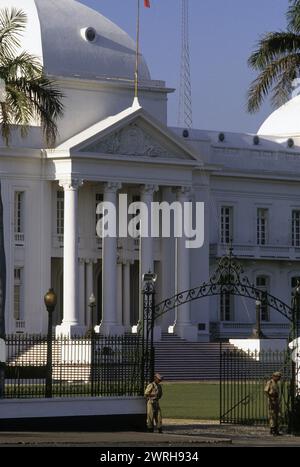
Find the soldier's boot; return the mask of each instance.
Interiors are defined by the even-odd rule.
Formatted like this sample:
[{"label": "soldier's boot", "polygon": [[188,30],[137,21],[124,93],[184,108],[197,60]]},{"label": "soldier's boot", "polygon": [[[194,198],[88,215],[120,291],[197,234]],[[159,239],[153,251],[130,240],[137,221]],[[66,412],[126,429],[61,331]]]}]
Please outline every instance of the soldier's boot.
[{"label": "soldier's boot", "polygon": [[274,431],[275,429],[276,428],[272,427],[270,429],[270,434],[273,435],[274,435]]}]

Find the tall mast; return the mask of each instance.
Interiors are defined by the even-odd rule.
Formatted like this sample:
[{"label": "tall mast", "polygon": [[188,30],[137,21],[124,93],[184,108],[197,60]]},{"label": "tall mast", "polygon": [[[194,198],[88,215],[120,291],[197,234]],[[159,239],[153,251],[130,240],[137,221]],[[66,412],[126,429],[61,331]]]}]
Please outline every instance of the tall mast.
[{"label": "tall mast", "polygon": [[191,84],[190,61],[189,34],[189,0],[181,0],[182,6],[182,18],[181,57],[180,78],[179,97],[178,120],[178,126],[188,128],[192,128],[192,95]]}]

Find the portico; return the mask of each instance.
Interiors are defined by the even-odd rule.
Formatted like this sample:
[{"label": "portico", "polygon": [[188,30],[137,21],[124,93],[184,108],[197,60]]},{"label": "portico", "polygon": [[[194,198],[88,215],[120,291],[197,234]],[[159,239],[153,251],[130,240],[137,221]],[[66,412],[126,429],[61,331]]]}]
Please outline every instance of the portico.
[{"label": "portico", "polygon": [[[96,331],[107,335],[121,334],[129,330],[132,325],[132,309],[135,300],[139,302],[138,317],[141,321],[141,275],[149,271],[163,271],[157,282],[162,284],[163,276],[168,275],[173,290],[190,287],[189,263],[189,249],[185,247],[185,239],[169,239],[173,246],[168,255],[162,254],[164,238],[152,238],[150,217],[148,223],[149,235],[138,238],[96,238],[95,220],[96,216],[95,192],[104,202],[109,202],[115,207],[118,214],[118,194],[126,193],[129,200],[140,199],[148,208],[149,217],[152,201],[171,201],[163,197],[165,193],[171,194],[172,198],[184,204],[191,193],[191,183],[194,165],[201,166],[201,162],[195,156],[192,149],[186,147],[165,129],[158,129],[154,120],[140,107],[135,106],[114,117],[114,121],[107,129],[104,122],[68,141],[47,155],[48,165],[54,167],[56,179],[64,190],[64,229],[63,240],[64,250],[63,269],[63,323],[57,327],[56,332],[68,335],[83,334],[93,322],[87,312],[87,298],[97,287],[101,289],[101,321],[96,323]],[[194,341],[197,336],[196,327],[192,325],[189,307],[177,313],[176,333]],[[122,139],[122,135],[127,134],[127,127],[134,129],[135,135],[133,149],[130,145],[130,140]],[[122,154],[118,154],[118,150],[110,151],[111,138],[121,140]],[[134,264],[138,264],[139,287],[134,289]],[[102,272],[101,285],[95,276],[95,264],[99,264]],[[85,199],[86,212],[80,212],[80,198]],[[71,172],[68,177],[61,175],[71,167]],[[118,165],[118,181],[113,175]],[[171,267],[177,256],[177,268]],[[160,285],[161,298],[166,298]],[[158,327],[156,334],[158,338],[161,331]],[[77,179],[74,174],[81,174]]]}]

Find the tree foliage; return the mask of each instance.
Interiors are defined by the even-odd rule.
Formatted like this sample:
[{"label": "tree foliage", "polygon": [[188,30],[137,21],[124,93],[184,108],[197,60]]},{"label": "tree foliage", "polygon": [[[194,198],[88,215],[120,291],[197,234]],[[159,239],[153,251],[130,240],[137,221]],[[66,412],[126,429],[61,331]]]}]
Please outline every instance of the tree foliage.
[{"label": "tree foliage", "polygon": [[266,96],[271,93],[271,99],[274,106],[278,107],[288,100],[293,89],[293,81],[300,76],[300,0],[289,0],[289,6],[286,14],[287,22],[287,29],[283,31],[270,32],[263,35],[258,42],[256,50],[251,55],[248,60],[249,67],[258,72],[258,77],[251,83],[248,93],[248,100],[247,104],[249,112],[254,112],[258,110],[263,102]]},{"label": "tree foliage", "polygon": [[0,104],[0,115],[1,133],[4,140],[8,146],[11,136],[12,125],[17,125],[21,132],[22,136],[26,136],[29,127],[32,122],[39,122],[44,135],[46,144],[50,147],[54,146],[57,135],[57,121],[63,114],[62,93],[55,87],[53,82],[45,75],[43,67],[38,58],[24,51],[20,51],[21,40],[27,21],[24,11],[13,8],[0,10],[0,77],[2,88],[2,96]]}]

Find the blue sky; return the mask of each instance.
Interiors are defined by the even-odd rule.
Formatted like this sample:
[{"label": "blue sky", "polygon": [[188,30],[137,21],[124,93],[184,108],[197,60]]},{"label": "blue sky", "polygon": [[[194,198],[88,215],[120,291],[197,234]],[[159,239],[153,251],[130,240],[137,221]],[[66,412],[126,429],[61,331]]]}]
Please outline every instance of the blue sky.
[{"label": "blue sky", "polygon": [[[272,110],[268,103],[263,106],[261,111],[253,115],[248,115],[245,109],[247,87],[255,76],[247,66],[247,59],[261,34],[268,31],[284,29],[286,24],[285,15],[289,0],[190,0],[190,39],[193,109],[193,128],[214,129],[222,131],[235,131],[256,132],[260,125]],[[178,88],[180,71],[181,0],[151,0],[151,10],[142,8],[141,23],[141,48],[151,72],[152,78],[165,80],[169,87]],[[136,0],[79,0],[84,4],[98,10],[135,38],[136,8]],[[176,125],[178,109],[178,92],[169,97],[169,125]]]}]

